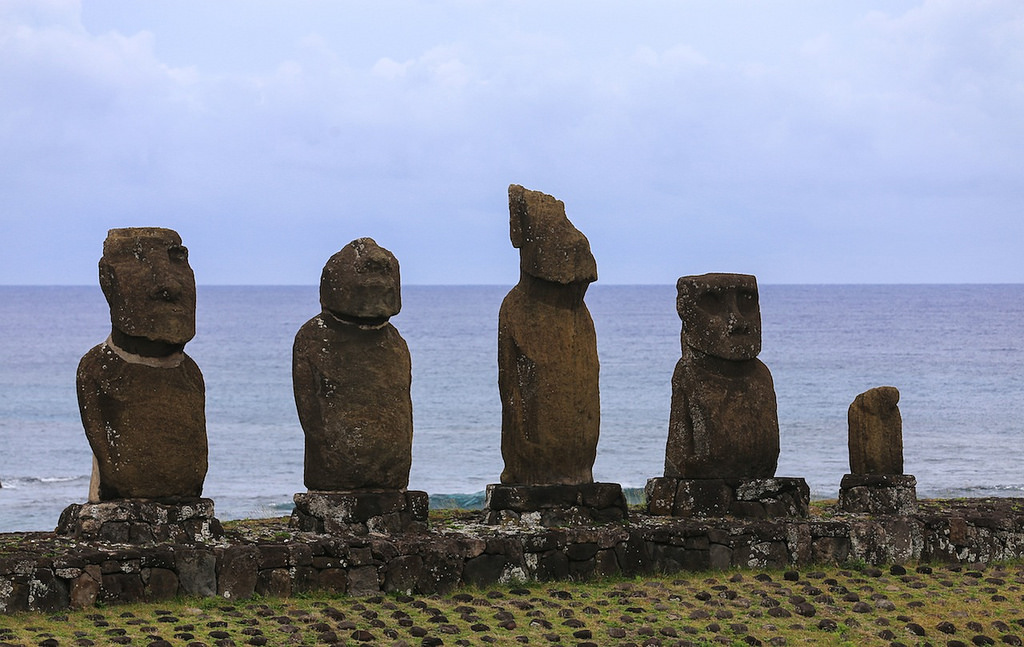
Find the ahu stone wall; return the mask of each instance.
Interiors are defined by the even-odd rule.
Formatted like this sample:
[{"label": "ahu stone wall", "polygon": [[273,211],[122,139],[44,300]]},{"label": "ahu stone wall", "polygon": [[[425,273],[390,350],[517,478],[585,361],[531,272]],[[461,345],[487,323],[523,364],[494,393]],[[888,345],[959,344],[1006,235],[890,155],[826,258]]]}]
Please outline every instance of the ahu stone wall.
[{"label": "ahu stone wall", "polygon": [[0,534],[0,612],[47,611],[169,598],[184,595],[244,598],[254,595],[285,596],[316,590],[359,596],[382,592],[433,593],[458,587],[525,580],[578,580],[610,575],[737,568],[764,569],[859,560],[872,564],[927,562],[982,562],[1024,558],[1024,500],[998,499],[924,504],[919,512],[907,516],[827,515],[803,519],[749,521],[718,519],[704,521],[636,516],[628,523],[567,528],[489,527],[474,521],[451,525],[461,527],[404,535],[328,535],[303,532],[263,532],[263,538],[246,537],[233,530],[217,543],[188,545],[168,543],[140,546],[59,538],[51,533]]}]

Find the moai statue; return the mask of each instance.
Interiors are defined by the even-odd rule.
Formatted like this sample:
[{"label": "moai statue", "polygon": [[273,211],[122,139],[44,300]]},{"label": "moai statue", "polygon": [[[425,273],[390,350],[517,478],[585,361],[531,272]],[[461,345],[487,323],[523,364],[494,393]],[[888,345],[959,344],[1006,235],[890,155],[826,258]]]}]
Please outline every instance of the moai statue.
[{"label": "moai statue", "polygon": [[[501,450],[505,465],[499,481],[505,486],[593,486],[606,493],[612,507],[617,506],[622,490],[617,484],[594,484],[592,472],[600,428],[599,365],[594,324],[583,299],[589,284],[597,280],[597,267],[587,239],[566,217],[564,204],[551,196],[514,185],[509,186],[510,236],[513,247],[520,249],[520,280],[502,302],[498,324],[498,382],[502,408]],[[523,504],[517,513],[530,510],[536,503],[520,489],[496,488],[492,484],[488,490],[488,509],[494,511],[506,494]],[[581,489],[564,489],[566,500],[551,504],[573,506]]]},{"label": "moai statue", "polygon": [[506,484],[577,484],[593,482],[592,468],[596,455],[600,423],[599,366],[594,325],[583,298],[590,283],[597,280],[596,264],[586,237],[566,218],[564,204],[548,195],[515,185],[509,188],[512,245],[520,250],[520,279],[501,304],[498,326],[498,377],[502,406],[502,451],[504,466],[500,481]]},{"label": "moai statue", "polygon": [[648,480],[647,493],[650,513],[683,516],[715,516],[727,514],[745,517],[806,516],[810,493],[803,479],[774,478],[780,449],[776,399],[772,377],[767,367],[757,357],[761,349],[761,322],[756,278],[750,275],[717,273],[679,278],[677,285],[677,310],[682,322],[682,354],[672,378],[672,397],[664,477]]},{"label": "moai statue", "polygon": [[159,228],[127,228],[109,230],[99,264],[100,286],[110,306],[112,330],[107,340],[89,351],[80,362],[77,377],[78,397],[82,421],[98,467],[97,499],[200,497],[207,468],[207,441],[205,419],[205,386],[199,367],[182,349],[195,335],[196,286],[187,251],[176,231]]},{"label": "moai statue", "polygon": [[[93,481],[90,488],[90,503],[134,501],[113,506],[73,504],[62,516],[59,532],[84,536],[103,525],[103,515],[124,517],[134,523],[131,539],[148,540],[184,533],[188,539],[218,531],[211,500],[200,499],[207,468],[204,380],[197,364],[182,350],[195,334],[196,286],[187,251],[176,231],[147,227],[109,230],[99,265],[99,283],[110,307],[112,330],[106,341],[90,350],[80,361],[77,376],[77,391],[82,422],[94,457]],[[128,528],[127,523],[112,526]]]},{"label": "moai statue", "polygon": [[863,475],[894,475],[903,473],[902,420],[898,406],[900,394],[896,387],[883,386],[874,388],[857,396],[848,409],[848,436],[850,468],[852,474]]},{"label": "moai statue", "polygon": [[851,472],[843,477],[840,488],[839,507],[848,512],[866,512],[876,514],[908,514],[916,511],[916,477],[904,474],[902,431],[902,420],[898,405],[900,395],[897,387],[883,386],[871,389],[857,396],[848,409],[848,437],[850,468]]},{"label": "moai statue", "polygon": [[761,323],[756,280],[754,276],[735,274],[708,274],[679,278],[677,285],[677,310],[682,322],[682,357],[677,364],[672,381],[672,400],[664,476],[684,478],[768,478],[774,476],[779,454],[779,431],[774,387],[770,371],[757,357],[761,349]]},{"label": "moai statue", "polygon": [[[363,530],[401,531],[414,521],[426,522],[426,493],[406,493],[411,465],[413,428],[411,395],[411,360],[407,344],[389,320],[401,309],[399,264],[395,257],[369,237],[354,240],[329,259],[323,270],[320,288],[321,313],[304,324],[296,335],[293,348],[293,389],[299,420],[305,436],[304,482],[310,493],[296,495],[294,523],[303,529],[320,531]],[[355,508],[373,510],[362,516]]]}]

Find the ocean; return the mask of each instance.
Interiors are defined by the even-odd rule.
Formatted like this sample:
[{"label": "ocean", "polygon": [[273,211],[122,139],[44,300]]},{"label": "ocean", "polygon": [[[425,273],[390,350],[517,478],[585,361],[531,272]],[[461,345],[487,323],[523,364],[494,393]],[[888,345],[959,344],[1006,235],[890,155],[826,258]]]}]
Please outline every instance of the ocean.
[{"label": "ocean", "polygon": [[[919,497],[1024,496],[1024,285],[762,285],[763,359],[774,376],[782,443],[777,475],[805,477],[815,498],[834,498],[848,465],[846,411],[855,395],[878,385],[900,388],[906,472],[917,476]],[[214,499],[219,519],[286,515],[302,485],[303,435],[294,409],[290,372],[291,343],[299,326],[319,311],[317,287],[199,286],[196,338],[185,348],[203,370],[207,386],[207,421],[210,452],[204,495]],[[98,287],[7,287],[0,289],[0,532],[53,529],[64,506],[86,499],[92,460],[78,414],[74,377],[80,357],[109,334],[108,308]],[[500,475],[500,406],[496,383],[497,309],[510,286],[405,286],[402,313],[392,320],[409,344],[413,365],[414,448],[410,487],[434,494],[477,494]],[[680,355],[674,286],[611,286],[594,284],[586,299],[596,325],[601,366],[602,426],[594,479],[641,489],[648,478],[662,475],[674,366]]]}]

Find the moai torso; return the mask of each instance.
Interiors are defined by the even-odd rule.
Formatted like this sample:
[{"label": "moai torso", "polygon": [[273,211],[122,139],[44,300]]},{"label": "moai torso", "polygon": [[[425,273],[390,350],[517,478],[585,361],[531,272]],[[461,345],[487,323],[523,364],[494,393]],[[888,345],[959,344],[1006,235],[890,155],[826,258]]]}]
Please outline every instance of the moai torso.
[{"label": "moai torso", "polygon": [[321,282],[322,313],[304,324],[297,333],[293,349],[293,383],[296,406],[305,437],[305,486],[311,491],[341,491],[363,489],[402,489],[408,485],[412,447],[411,360],[407,345],[389,319],[400,310],[399,266],[394,256],[367,237],[350,243],[326,264]]},{"label": "moai torso", "polygon": [[673,391],[664,476],[684,478],[758,478],[774,476],[779,452],[779,436],[775,393],[770,371],[756,356],[760,350],[760,321],[756,283],[753,276],[726,274],[682,277],[678,283],[678,310],[683,323],[682,354],[672,379]]},{"label": "moai torso", "polygon": [[514,185],[509,188],[512,243],[521,250],[521,280],[505,298],[499,314],[498,346],[499,388],[502,404],[502,455],[505,463],[500,482],[507,484],[579,484],[593,482],[592,469],[595,458],[600,426],[599,369],[594,324],[583,300],[588,285],[596,279],[596,265],[585,237],[565,218],[564,205],[552,197]]},{"label": "moai torso", "polygon": [[200,497],[207,468],[207,443],[205,419],[205,386],[197,364],[182,351],[195,332],[195,282],[180,237],[171,230],[156,228],[128,228],[109,231],[100,265],[100,283],[111,309],[112,332],[107,341],[91,349],[81,360],[77,376],[79,407],[85,431],[94,455],[96,470],[91,497],[99,501],[129,498],[166,499]]}]

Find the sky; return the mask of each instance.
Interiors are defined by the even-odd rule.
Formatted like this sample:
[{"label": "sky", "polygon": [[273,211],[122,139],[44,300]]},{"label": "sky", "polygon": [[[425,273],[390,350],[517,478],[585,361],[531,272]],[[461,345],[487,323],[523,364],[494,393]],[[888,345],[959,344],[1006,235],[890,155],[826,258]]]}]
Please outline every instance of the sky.
[{"label": "sky", "polygon": [[103,238],[114,227],[164,226],[180,232],[199,284],[317,284],[325,260],[354,238],[369,236],[398,256],[405,284],[515,284],[519,255],[509,242],[507,186],[517,183],[564,200],[569,218],[591,241],[602,284],[670,284],[683,275],[725,271],[755,274],[760,283],[1024,283],[1024,4],[1018,0],[863,2],[696,0],[445,0],[356,2],[345,0],[0,0],[0,227],[7,250],[0,258],[0,284],[96,284]]}]

